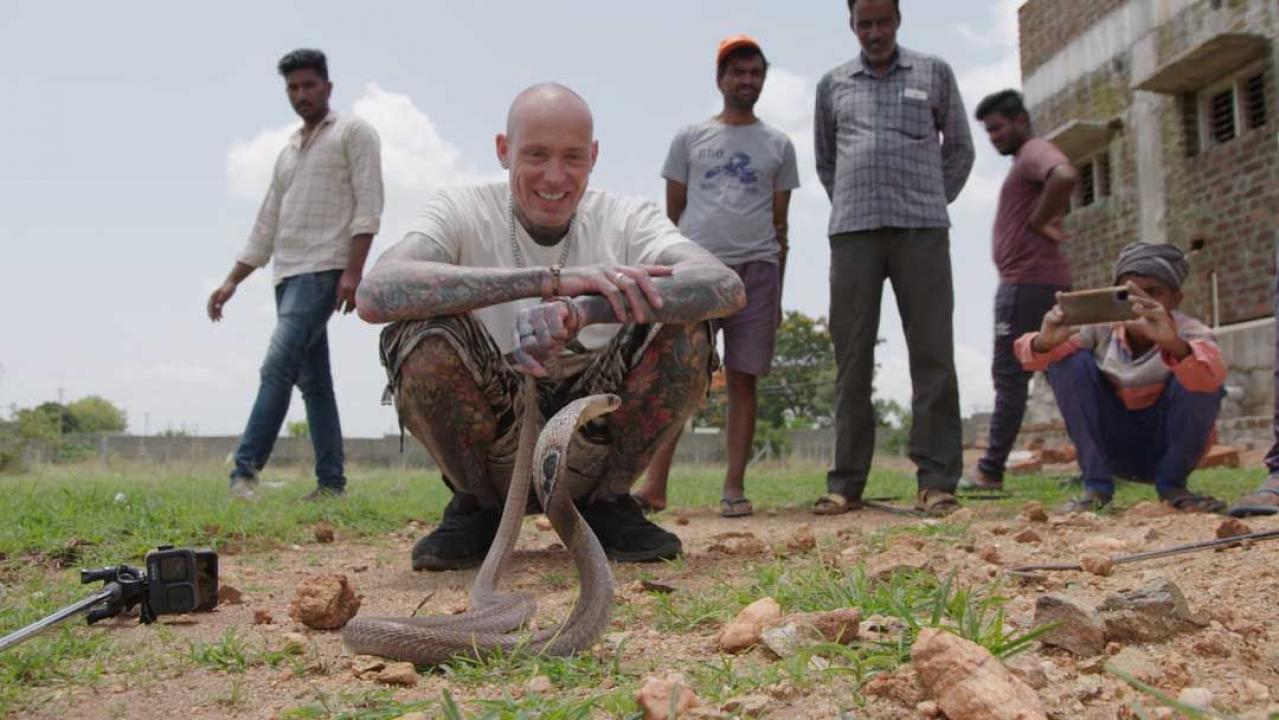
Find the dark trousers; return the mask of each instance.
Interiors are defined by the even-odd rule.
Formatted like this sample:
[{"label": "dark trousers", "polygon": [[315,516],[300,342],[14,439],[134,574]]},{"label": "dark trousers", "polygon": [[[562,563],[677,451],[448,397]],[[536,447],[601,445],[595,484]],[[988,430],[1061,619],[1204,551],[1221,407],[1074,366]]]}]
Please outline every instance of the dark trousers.
[{"label": "dark trousers", "polygon": [[1024,417],[1030,381],[1034,373],[1025,371],[1015,355],[1013,345],[1018,337],[1041,328],[1043,316],[1055,305],[1055,293],[1069,289],[1062,286],[1027,284],[1000,284],[996,293],[994,311],[995,319],[992,376],[995,392],[995,403],[989,426],[988,447],[978,465],[981,473],[996,478],[1003,478],[1008,457],[1013,447]]},{"label": "dark trousers", "polygon": [[953,491],[962,469],[962,439],[957,380],[953,358],[953,293],[948,230],[940,229],[888,229],[832,235],[830,326],[837,365],[835,412],[835,457],[827,479],[828,490],[848,498],[859,498],[864,490],[874,450],[876,420],[872,401],[875,345],[877,341],[884,279],[891,281],[907,343],[912,384],[912,425],[908,455],[916,465],[919,487]]},{"label": "dark trousers", "polygon": [[1105,495],[1114,494],[1114,476],[1145,480],[1152,479],[1161,498],[1171,489],[1186,487],[1188,477],[1197,465],[1209,443],[1224,392],[1193,392],[1186,390],[1174,376],[1169,378],[1164,390],[1154,405],[1140,410],[1129,410],[1103,375],[1091,351],[1081,350],[1050,366],[1047,373],[1071,439],[1077,450],[1086,489]]}]

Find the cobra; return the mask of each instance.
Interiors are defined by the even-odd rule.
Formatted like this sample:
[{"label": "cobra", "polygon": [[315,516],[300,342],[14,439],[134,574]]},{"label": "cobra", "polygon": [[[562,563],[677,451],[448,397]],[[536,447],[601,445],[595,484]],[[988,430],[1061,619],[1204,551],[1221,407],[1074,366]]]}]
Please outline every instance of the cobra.
[{"label": "cobra", "polygon": [[[355,653],[375,655],[425,666],[442,664],[459,655],[481,655],[520,648],[535,653],[569,655],[592,646],[599,639],[610,618],[614,596],[613,575],[602,546],[573,503],[563,479],[566,471],[568,446],[580,425],[617,409],[621,400],[615,395],[595,395],[576,400],[554,415],[538,433],[535,380],[526,376],[522,387],[523,411],[517,458],[496,536],[472,585],[468,611],[458,615],[419,617],[355,617],[344,628],[343,641]],[[519,531],[531,483],[554,529],[571,554],[579,576],[580,592],[568,617],[557,626],[533,632],[520,630],[536,611],[536,600],[528,593],[498,593],[495,586],[508,565]]]}]

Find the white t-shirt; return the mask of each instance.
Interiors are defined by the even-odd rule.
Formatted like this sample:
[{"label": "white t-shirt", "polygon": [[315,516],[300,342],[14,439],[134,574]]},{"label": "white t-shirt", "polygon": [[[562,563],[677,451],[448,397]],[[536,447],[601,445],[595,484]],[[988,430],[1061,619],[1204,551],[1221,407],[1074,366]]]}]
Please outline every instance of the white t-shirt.
[{"label": "white t-shirt", "polygon": [[[452,263],[463,267],[520,268],[510,244],[508,217],[509,188],[506,182],[443,189],[420,211],[410,227],[408,239],[433,243],[444,252]],[[624,265],[654,264],[663,250],[688,241],[652,201],[591,190],[584,193],[573,221],[572,245],[564,265],[570,267],[605,264]],[[527,298],[471,311],[486,328],[504,355],[515,348],[514,333],[519,310],[539,303],[541,298]],[[548,267],[560,261],[566,239],[548,248],[536,243],[516,220],[516,239],[526,267]],[[579,332],[578,341],[590,352],[606,347],[621,326],[616,324],[591,325]]]}]

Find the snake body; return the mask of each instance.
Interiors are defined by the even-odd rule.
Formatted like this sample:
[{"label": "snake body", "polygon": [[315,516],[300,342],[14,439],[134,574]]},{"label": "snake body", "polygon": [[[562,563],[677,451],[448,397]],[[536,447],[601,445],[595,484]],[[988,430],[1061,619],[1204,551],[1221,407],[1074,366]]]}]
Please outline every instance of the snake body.
[{"label": "snake body", "polygon": [[[614,395],[594,395],[574,401],[552,417],[538,434],[535,381],[527,376],[522,387],[524,406],[518,452],[496,536],[472,585],[468,611],[458,615],[422,617],[355,617],[344,627],[343,640],[352,651],[426,666],[442,664],[460,655],[481,655],[518,648],[537,653],[568,655],[592,646],[602,633],[610,617],[614,593],[612,573],[601,544],[574,505],[564,480],[569,442],[581,424],[618,408],[621,399]],[[536,610],[536,600],[527,593],[497,593],[496,586],[515,547],[531,482],[550,522],[572,556],[579,574],[580,590],[570,615],[558,626],[533,632],[520,631]]]}]

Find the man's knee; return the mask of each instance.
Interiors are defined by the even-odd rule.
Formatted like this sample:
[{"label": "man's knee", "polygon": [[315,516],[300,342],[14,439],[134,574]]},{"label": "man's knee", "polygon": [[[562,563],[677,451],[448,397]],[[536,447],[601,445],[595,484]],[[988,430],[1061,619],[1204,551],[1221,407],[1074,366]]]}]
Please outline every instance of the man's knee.
[{"label": "man's knee", "polygon": [[402,390],[409,388],[434,387],[444,384],[449,385],[455,382],[459,373],[469,373],[465,363],[460,354],[450,341],[441,335],[426,335],[419,340],[417,344],[402,362],[400,368],[400,386]]}]

